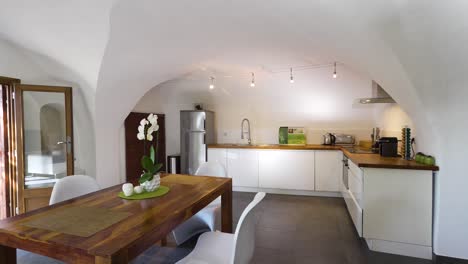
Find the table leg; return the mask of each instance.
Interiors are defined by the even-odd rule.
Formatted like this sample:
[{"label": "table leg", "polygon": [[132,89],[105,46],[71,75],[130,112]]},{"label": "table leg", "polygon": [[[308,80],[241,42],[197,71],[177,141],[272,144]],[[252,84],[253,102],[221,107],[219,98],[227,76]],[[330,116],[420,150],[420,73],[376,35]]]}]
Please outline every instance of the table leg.
[{"label": "table leg", "polygon": [[121,250],[123,251],[113,256],[107,257],[96,256],[95,259],[95,264],[127,264],[129,263],[128,252],[127,250]]},{"label": "table leg", "polygon": [[12,248],[7,246],[0,245],[0,263],[11,264],[15,264],[17,263],[16,258],[16,248]]},{"label": "table leg", "polygon": [[221,196],[221,231],[227,233],[233,233],[233,225],[232,204],[232,186],[231,184]]}]

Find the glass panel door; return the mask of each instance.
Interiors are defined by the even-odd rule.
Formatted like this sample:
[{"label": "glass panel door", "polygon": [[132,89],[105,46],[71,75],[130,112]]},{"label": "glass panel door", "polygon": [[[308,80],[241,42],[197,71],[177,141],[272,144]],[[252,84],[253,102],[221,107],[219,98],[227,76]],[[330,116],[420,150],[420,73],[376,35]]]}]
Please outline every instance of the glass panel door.
[{"label": "glass panel door", "polygon": [[57,180],[73,173],[72,129],[71,98],[71,88],[63,87],[20,85],[16,91],[17,111],[21,112],[18,122],[19,128],[22,132],[20,141],[22,146],[18,143],[19,187],[19,207],[21,213],[36,209],[48,205],[51,189]]}]

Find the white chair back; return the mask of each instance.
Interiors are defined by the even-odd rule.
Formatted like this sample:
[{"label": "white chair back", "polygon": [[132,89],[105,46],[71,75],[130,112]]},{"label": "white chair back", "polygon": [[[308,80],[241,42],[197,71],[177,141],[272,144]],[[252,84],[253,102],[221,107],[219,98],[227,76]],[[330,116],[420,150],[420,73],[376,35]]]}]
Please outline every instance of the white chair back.
[{"label": "white chair back", "polygon": [[75,175],[71,176],[68,176],[61,179],[56,182],[53,188],[49,204],[50,205],[64,201],[93,192],[98,191],[100,188],[95,179],[89,176],[83,175]]},{"label": "white chair back", "polygon": [[231,263],[238,264],[245,264],[250,263],[254,252],[255,246],[255,229],[257,217],[256,216],[256,212],[258,211],[258,207],[256,207],[265,196],[265,192],[260,192],[255,195],[253,200],[246,208],[243,212],[238,223],[234,236],[234,245]]},{"label": "white chair back", "polygon": [[223,177],[227,177],[227,175],[226,170],[222,164],[216,161],[208,161],[210,162],[202,163],[195,173],[195,175],[208,176]]}]

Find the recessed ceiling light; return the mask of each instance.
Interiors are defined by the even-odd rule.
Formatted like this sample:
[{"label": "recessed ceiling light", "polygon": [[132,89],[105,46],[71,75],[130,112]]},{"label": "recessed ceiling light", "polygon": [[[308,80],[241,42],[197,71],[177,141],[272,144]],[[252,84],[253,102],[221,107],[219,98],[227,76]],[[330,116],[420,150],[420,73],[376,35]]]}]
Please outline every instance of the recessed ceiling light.
[{"label": "recessed ceiling light", "polygon": [[210,78],[211,83],[210,81],[209,89],[212,90],[215,88],[214,81],[215,78],[212,76]]},{"label": "recessed ceiling light", "polygon": [[294,83],[293,72],[293,68],[290,68],[290,83]]},{"label": "recessed ceiling light", "polygon": [[337,65],[335,61],[334,63],[334,67],[333,78],[335,78],[336,80],[337,76],[336,65]]},{"label": "recessed ceiling light", "polygon": [[253,72],[251,73],[252,79],[251,80],[250,87],[255,87],[255,76]]}]

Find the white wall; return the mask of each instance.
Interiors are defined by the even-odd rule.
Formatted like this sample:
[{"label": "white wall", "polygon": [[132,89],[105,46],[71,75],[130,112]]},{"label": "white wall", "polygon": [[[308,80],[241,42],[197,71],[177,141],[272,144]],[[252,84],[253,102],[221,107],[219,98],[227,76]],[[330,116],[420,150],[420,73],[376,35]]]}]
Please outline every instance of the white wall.
[{"label": "white wall", "polygon": [[153,112],[166,114],[166,144],[167,154],[178,154],[180,150],[180,110],[193,109],[195,103],[203,103],[205,109],[215,111],[217,139],[217,143],[246,143],[246,139],[240,140],[240,122],[246,116],[251,122],[252,143],[278,144],[278,127],[283,126],[304,126],[307,131],[307,143],[312,144],[322,144],[322,134],[329,132],[354,134],[358,140],[369,140],[372,129],[376,125],[381,127],[385,135],[401,137],[401,127],[406,124],[412,126],[411,120],[397,104],[376,104],[364,105],[357,103],[357,98],[371,96],[371,80],[341,65],[338,69],[339,78],[333,79],[331,75],[333,68],[326,68],[294,72],[295,84],[289,84],[289,73],[280,73],[256,72],[256,87],[249,87],[250,79],[249,71],[232,75],[219,73],[215,81],[215,90],[208,89],[210,75],[205,72],[198,71],[174,80],[166,82],[153,88],[142,97],[133,110],[137,112]]},{"label": "white wall", "polygon": [[375,105],[376,113],[375,118],[376,122],[376,126],[381,129],[381,136],[396,137],[401,139],[401,129],[406,126],[412,129],[412,136],[416,135],[416,129],[411,119],[405,111],[397,104],[383,104],[381,105]]},{"label": "white wall", "polygon": [[468,9],[468,2],[461,0],[452,1],[408,1],[400,6],[400,13],[382,23],[382,35],[400,59],[401,63],[414,85],[425,108],[419,111],[425,111],[435,132],[434,141],[440,140],[434,152],[441,170],[436,178],[435,193],[435,226],[434,249],[436,254],[468,259],[468,209],[468,200],[464,194],[468,185],[468,179],[465,166],[468,150],[460,146],[460,139],[464,138],[468,129],[468,76],[465,72],[468,68],[468,50],[466,44],[468,40],[468,21],[465,14]]},{"label": "white wall", "polygon": [[80,85],[74,82],[72,77],[66,81],[60,79],[68,76],[60,74],[67,72],[64,68],[50,61],[45,58],[27,50],[18,47],[0,38],[0,56],[3,60],[0,60],[0,75],[3,76],[17,78],[24,84],[54,85],[71,86],[73,90],[74,137],[74,150],[76,162],[75,166],[82,169],[91,176],[95,176],[96,160],[95,151],[94,126],[90,112],[86,105]]}]

